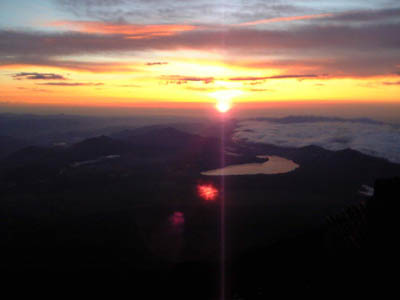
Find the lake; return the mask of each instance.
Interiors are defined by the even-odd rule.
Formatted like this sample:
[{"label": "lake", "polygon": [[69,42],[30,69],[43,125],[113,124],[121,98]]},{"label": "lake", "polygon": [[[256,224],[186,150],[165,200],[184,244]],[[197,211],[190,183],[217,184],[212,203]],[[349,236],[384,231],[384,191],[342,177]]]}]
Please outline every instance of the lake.
[{"label": "lake", "polygon": [[236,175],[245,175],[268,174],[281,174],[290,172],[294,170],[300,166],[289,159],[277,156],[266,156],[256,156],[259,158],[268,158],[268,161],[261,163],[252,163],[233,165],[227,166],[223,168],[206,171],[201,173],[202,175],[211,176]]}]

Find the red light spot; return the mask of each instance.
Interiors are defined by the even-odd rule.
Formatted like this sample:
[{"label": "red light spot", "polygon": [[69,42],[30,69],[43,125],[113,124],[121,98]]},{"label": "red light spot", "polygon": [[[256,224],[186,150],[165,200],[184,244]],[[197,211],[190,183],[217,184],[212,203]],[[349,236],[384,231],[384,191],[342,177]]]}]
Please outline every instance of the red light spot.
[{"label": "red light spot", "polygon": [[174,212],[169,218],[169,222],[170,220],[171,225],[175,226],[179,226],[183,225],[185,220],[184,219],[184,214],[182,212],[176,211],[178,212]]},{"label": "red light spot", "polygon": [[197,190],[198,188],[198,193],[200,197],[207,201],[212,201],[216,199],[218,195],[218,191],[215,187],[210,184],[206,185],[202,184],[204,185],[198,185]]}]

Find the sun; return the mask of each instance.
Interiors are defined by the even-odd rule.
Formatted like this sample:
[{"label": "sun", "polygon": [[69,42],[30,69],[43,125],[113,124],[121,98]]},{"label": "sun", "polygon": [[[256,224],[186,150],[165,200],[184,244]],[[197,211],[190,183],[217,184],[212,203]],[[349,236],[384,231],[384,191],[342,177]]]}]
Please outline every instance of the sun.
[{"label": "sun", "polygon": [[216,108],[219,112],[224,113],[230,110],[231,108],[231,103],[229,101],[223,100],[217,100],[216,107]]},{"label": "sun", "polygon": [[224,113],[228,112],[232,107],[232,99],[237,96],[241,94],[243,92],[236,90],[222,90],[224,91],[219,91],[211,93],[210,95],[214,98],[216,99],[216,103],[215,107],[219,112]]}]

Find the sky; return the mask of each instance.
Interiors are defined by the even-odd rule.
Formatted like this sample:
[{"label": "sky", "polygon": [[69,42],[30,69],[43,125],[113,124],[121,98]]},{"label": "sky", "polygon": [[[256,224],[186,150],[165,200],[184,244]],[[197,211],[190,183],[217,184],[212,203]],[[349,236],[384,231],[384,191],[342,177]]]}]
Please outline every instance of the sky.
[{"label": "sky", "polygon": [[232,101],[236,103],[306,103],[319,102],[400,103],[400,2],[396,0],[294,0],[290,1],[230,0],[129,0],[1,0],[0,5],[0,105],[9,107],[38,105],[88,107],[123,107],[173,105],[206,105],[220,101]]}]

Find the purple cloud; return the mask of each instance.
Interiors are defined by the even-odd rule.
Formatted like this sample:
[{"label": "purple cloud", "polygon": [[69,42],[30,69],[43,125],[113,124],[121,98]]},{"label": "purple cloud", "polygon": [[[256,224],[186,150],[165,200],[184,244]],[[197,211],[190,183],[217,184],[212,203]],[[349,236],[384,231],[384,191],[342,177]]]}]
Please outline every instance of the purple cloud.
[{"label": "purple cloud", "polygon": [[147,62],[146,65],[148,66],[161,65],[165,65],[169,63],[167,62]]},{"label": "purple cloud", "polygon": [[214,82],[214,77],[195,77],[191,76],[173,75],[165,75],[160,77],[162,78],[160,79],[166,80],[168,83],[183,84],[187,83],[188,81],[201,82],[208,84]]},{"label": "purple cloud", "polygon": [[259,77],[235,77],[229,78],[229,80],[234,81],[255,81],[257,82],[261,80],[280,79],[290,79],[295,78],[299,79],[314,78],[318,78],[319,76],[320,75],[312,74],[288,74],[286,75],[269,76]]},{"label": "purple cloud", "polygon": [[76,82],[72,83],[68,82],[49,82],[45,83],[37,83],[37,85],[54,86],[65,86],[69,87],[86,86],[101,86],[105,84],[103,83],[90,83]]},{"label": "purple cloud", "polygon": [[17,80],[24,80],[22,79],[31,80],[65,80],[67,79],[63,76],[58,74],[50,73],[38,73],[34,72],[30,73],[26,72],[20,72],[22,73],[17,73],[13,75],[13,78]]}]

